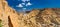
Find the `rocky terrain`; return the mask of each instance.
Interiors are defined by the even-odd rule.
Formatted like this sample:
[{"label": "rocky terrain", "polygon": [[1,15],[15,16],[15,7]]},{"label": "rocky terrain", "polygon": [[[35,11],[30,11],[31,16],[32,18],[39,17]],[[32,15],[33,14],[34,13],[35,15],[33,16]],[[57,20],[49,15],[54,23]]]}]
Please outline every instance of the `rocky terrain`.
[{"label": "rocky terrain", "polygon": [[22,13],[20,13],[16,12],[13,8],[10,7],[6,1],[7,0],[0,0],[0,27],[60,27],[60,8],[50,8],[38,9],[34,9],[30,11],[27,11],[26,14]]}]

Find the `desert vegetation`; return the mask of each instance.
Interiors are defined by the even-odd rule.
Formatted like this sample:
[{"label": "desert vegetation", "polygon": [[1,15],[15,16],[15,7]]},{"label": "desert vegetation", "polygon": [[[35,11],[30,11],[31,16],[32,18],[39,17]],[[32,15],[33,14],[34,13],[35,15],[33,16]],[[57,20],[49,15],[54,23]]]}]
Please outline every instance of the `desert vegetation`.
[{"label": "desert vegetation", "polygon": [[2,27],[2,23],[1,25],[2,21],[0,18],[0,27]]}]

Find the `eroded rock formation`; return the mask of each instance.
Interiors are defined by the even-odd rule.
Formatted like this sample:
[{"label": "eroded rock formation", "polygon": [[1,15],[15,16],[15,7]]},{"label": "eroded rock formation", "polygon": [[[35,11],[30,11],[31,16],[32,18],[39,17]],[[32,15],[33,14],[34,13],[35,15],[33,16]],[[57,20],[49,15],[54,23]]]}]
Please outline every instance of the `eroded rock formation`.
[{"label": "eroded rock formation", "polygon": [[[19,27],[18,23],[19,24],[18,22],[19,20],[18,19],[18,15],[16,11],[14,10],[12,9],[14,8],[9,7],[7,2],[4,0],[0,0],[0,18],[2,21],[2,27],[9,27],[11,23],[13,26],[14,27]],[[12,22],[9,22],[10,21]]]},{"label": "eroded rock formation", "polygon": [[60,9],[58,8],[50,8],[40,9],[36,9],[29,11],[25,16],[24,13],[17,13],[14,9],[7,5],[9,4],[4,0],[0,0],[0,20],[2,20],[2,27],[60,27]]}]

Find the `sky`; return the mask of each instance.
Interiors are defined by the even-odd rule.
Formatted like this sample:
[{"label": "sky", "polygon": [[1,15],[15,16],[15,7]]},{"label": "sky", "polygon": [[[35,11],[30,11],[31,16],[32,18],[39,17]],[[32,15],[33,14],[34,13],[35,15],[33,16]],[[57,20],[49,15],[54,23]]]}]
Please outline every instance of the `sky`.
[{"label": "sky", "polygon": [[60,0],[7,0],[9,6],[13,8],[18,11],[23,10],[32,10],[34,8],[60,8]]}]

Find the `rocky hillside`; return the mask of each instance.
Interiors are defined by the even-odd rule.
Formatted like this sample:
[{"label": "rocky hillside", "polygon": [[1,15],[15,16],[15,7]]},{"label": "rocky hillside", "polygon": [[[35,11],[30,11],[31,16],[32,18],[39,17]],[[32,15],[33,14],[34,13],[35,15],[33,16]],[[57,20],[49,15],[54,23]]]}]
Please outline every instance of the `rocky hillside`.
[{"label": "rocky hillside", "polygon": [[0,20],[2,20],[2,27],[19,27],[20,26],[18,22],[19,20],[18,19],[18,15],[16,11],[14,10],[12,10],[14,9],[7,5],[9,4],[5,1],[7,0],[0,0]]},{"label": "rocky hillside", "polygon": [[0,0],[0,27],[60,27],[60,8],[50,8],[38,9],[34,9],[30,11],[27,11],[26,14],[22,13],[17,13],[14,9],[7,5],[9,4],[5,1],[7,0]]},{"label": "rocky hillside", "polygon": [[[20,14],[20,20],[21,20],[20,24],[21,22],[20,27],[60,27],[60,9],[58,8],[46,8],[41,10],[39,9],[35,9],[31,11],[27,14],[26,15],[25,17],[23,14]],[[23,25],[22,26],[22,24],[23,24]]]}]

